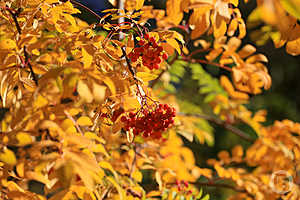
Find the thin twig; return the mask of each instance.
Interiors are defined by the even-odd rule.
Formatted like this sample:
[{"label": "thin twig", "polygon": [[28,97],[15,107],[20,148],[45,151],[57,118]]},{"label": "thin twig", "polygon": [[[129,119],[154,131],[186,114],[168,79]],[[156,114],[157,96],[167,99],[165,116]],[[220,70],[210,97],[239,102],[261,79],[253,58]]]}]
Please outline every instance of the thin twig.
[{"label": "thin twig", "polygon": [[31,64],[29,60],[29,56],[26,49],[26,46],[23,47],[23,48],[25,59],[25,64],[28,65],[29,68],[32,75],[34,81],[37,86],[38,86],[38,80],[34,72]]},{"label": "thin twig", "polygon": [[249,193],[244,189],[236,188],[235,186],[223,183],[207,182],[189,182],[189,184],[191,184],[199,186],[215,187],[218,187],[227,188],[233,190],[237,192],[245,193]]},{"label": "thin twig", "polygon": [[[36,76],[33,70],[31,63],[29,61],[29,56],[26,50],[26,46],[23,47],[23,48],[25,59],[25,65],[29,65],[28,66],[32,75],[34,81],[36,85],[38,85],[38,81]],[[17,17],[19,13],[15,12],[13,12],[11,8],[7,7],[5,7],[5,8],[11,15],[15,23],[16,28],[19,34],[23,33],[22,32],[20,25],[18,22]]]},{"label": "thin twig", "polygon": [[13,66],[2,68],[0,68],[0,71],[3,71],[15,68],[21,68],[21,66],[19,65],[13,65]]},{"label": "thin twig", "polygon": [[249,142],[254,142],[255,140],[248,135],[246,133],[239,129],[229,124],[222,120],[212,116],[202,114],[198,114],[182,113],[178,112],[177,115],[190,116],[201,118],[214,123],[225,128],[226,129],[230,131],[241,138]]},{"label": "thin twig", "polygon": [[187,58],[191,59],[193,55],[204,52],[212,50],[212,48],[203,49],[202,47],[202,49],[198,49],[190,53],[187,57]]},{"label": "thin twig", "polygon": [[68,111],[64,110],[64,112],[68,118],[72,121],[76,128],[78,132],[82,135],[84,135],[77,122],[76,121],[71,115]]},{"label": "thin twig", "polygon": [[74,0],[70,0],[71,3],[80,7],[84,9],[93,15],[100,20],[102,19],[101,16],[100,16],[95,12],[86,6]]},{"label": "thin twig", "polygon": [[130,170],[129,177],[132,178],[132,173],[133,173],[136,162],[137,154],[135,144],[133,148],[134,152],[134,156],[131,166]]},{"label": "thin twig", "polygon": [[204,64],[218,66],[216,67],[222,68],[226,70],[231,72],[232,70],[231,68],[221,64],[212,62],[206,60],[198,59],[190,59],[186,57],[187,58],[183,58],[184,61],[188,61],[194,63],[200,63]]},{"label": "thin twig", "polygon": [[21,28],[17,20],[17,14],[13,12],[10,8],[6,7],[6,11],[7,9],[8,11],[12,16],[16,26],[18,33],[21,34],[22,30],[21,32]]},{"label": "thin twig", "polygon": [[137,77],[136,79],[135,73],[132,66],[131,65],[130,61],[126,55],[126,53],[125,49],[121,47],[122,53],[123,53],[122,57],[125,57],[126,63],[128,66],[128,68],[133,77],[133,79],[137,82],[138,82]]}]

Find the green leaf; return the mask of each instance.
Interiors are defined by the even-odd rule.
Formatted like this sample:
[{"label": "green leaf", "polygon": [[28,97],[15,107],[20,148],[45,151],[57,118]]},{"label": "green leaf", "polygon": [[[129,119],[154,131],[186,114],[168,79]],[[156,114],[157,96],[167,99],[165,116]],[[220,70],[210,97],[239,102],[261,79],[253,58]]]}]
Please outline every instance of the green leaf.
[{"label": "green leaf", "polygon": [[227,94],[223,88],[221,86],[218,79],[213,77],[207,72],[203,69],[201,65],[196,63],[193,63],[188,66],[191,68],[192,72],[192,79],[197,80],[200,87],[199,92],[200,94],[205,95],[204,102],[207,103],[211,102],[215,97],[216,95],[221,94],[226,96]]},{"label": "green leaf", "polygon": [[210,197],[209,194],[207,194],[200,200],[209,200]]},{"label": "green leaf", "polygon": [[196,195],[196,199],[200,199],[201,198],[203,193],[203,189],[201,188],[197,196]]},{"label": "green leaf", "polygon": [[179,77],[183,77],[183,76],[185,72],[185,62],[179,61],[175,61],[173,65],[171,67],[169,71],[171,75],[175,75]]}]

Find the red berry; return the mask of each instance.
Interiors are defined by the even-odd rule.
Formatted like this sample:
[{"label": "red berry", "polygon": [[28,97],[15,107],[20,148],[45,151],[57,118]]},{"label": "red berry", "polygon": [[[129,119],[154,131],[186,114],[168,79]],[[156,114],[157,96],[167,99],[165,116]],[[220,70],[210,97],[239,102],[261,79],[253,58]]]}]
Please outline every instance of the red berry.
[{"label": "red berry", "polygon": [[156,43],[155,38],[154,37],[150,37],[149,41],[153,44]]},{"label": "red berry", "polygon": [[141,40],[137,43],[141,46],[143,46],[145,43],[145,41],[143,40]]},{"label": "red berry", "polygon": [[162,52],[163,51],[163,47],[161,46],[160,46],[157,48],[159,52]]},{"label": "red berry", "polygon": [[149,35],[147,34],[145,34],[144,37],[147,41],[149,39]]},{"label": "red berry", "polygon": [[162,56],[163,59],[166,60],[168,59],[168,56],[165,52]]},{"label": "red berry", "polygon": [[121,119],[121,121],[125,123],[126,121],[127,123],[127,118],[124,116],[122,116]]}]

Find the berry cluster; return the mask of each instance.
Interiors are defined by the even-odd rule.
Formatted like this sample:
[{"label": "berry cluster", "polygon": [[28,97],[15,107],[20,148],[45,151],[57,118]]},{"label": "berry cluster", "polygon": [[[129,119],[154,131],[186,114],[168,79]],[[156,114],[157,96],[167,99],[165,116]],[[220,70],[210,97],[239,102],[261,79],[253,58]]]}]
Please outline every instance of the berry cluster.
[{"label": "berry cluster", "polygon": [[132,52],[130,52],[128,56],[131,60],[132,62],[136,62],[139,58],[140,57],[142,58],[142,62],[144,66],[148,67],[150,70],[159,68],[159,65],[162,61],[162,59],[166,60],[169,56],[165,53],[163,53],[163,48],[157,44],[154,37],[149,37],[149,35],[145,34],[143,39],[141,39],[138,43],[139,47],[134,48]]},{"label": "berry cluster", "polygon": [[190,194],[193,192],[191,190],[187,190],[189,186],[189,185],[188,181],[181,180],[180,182],[180,180],[176,180],[177,190],[180,191],[186,192]]},{"label": "berry cluster", "polygon": [[144,137],[150,137],[154,139],[158,139],[162,137],[162,132],[166,131],[166,129],[170,127],[174,122],[173,118],[175,117],[175,109],[170,107],[166,104],[160,104],[157,106],[155,106],[155,108],[151,110],[143,109],[143,110],[136,113],[130,112],[128,116],[123,116],[122,115],[121,120],[125,125],[124,127],[125,131],[129,131],[131,129],[133,133],[135,136],[140,134]]}]

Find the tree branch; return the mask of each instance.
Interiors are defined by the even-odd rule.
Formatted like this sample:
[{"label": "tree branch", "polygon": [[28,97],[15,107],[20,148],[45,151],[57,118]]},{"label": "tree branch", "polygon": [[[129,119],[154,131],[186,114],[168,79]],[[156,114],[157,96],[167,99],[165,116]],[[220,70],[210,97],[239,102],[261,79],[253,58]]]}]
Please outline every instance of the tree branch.
[{"label": "tree branch", "polygon": [[189,182],[189,184],[197,185],[198,186],[215,187],[220,187],[230,189],[237,192],[242,193],[246,193],[253,198],[254,198],[254,195],[250,194],[247,190],[243,189],[237,188],[235,186],[223,183],[207,182]]},{"label": "tree branch", "polygon": [[213,65],[226,70],[231,72],[232,70],[230,67],[217,63],[206,61],[208,60],[196,59],[182,58],[183,60],[188,61],[194,63],[200,63],[209,65]]},{"label": "tree branch", "polygon": [[252,138],[247,134],[241,130],[229,124],[222,120],[212,116],[202,114],[198,114],[182,113],[180,113],[180,112],[176,114],[186,116],[191,116],[201,118],[216,124],[223,127],[228,130],[230,131],[241,138],[249,142],[254,142],[254,139]]},{"label": "tree branch", "polygon": [[101,16],[100,16],[95,12],[86,6],[74,0],[70,0],[71,3],[75,5],[84,9],[93,15],[98,19],[101,20],[102,19]]},{"label": "tree branch", "polygon": [[29,60],[29,56],[26,49],[26,46],[23,47],[23,48],[25,59],[25,65],[29,65],[28,66],[33,77],[33,79],[36,85],[38,86],[38,80],[34,72],[31,64]]},{"label": "tree branch", "polygon": [[11,15],[12,16],[16,26],[18,33],[21,34],[22,30],[21,32],[21,28],[17,20],[17,13],[13,12],[11,8],[7,7],[5,7],[6,11],[7,9],[8,11]]}]

